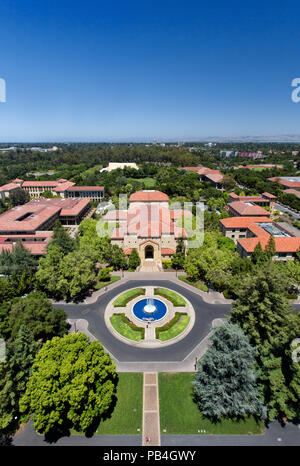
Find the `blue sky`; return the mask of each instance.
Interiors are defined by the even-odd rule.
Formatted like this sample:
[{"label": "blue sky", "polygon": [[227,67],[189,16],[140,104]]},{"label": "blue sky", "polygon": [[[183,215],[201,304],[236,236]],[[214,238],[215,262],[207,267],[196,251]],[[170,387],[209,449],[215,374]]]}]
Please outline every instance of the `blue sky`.
[{"label": "blue sky", "polygon": [[300,134],[300,103],[296,104],[291,101],[291,79],[300,76],[300,54],[299,3],[295,1],[208,1],[130,0],[92,1],[60,0],[2,0],[0,7],[0,77],[7,81],[7,103],[0,103],[0,141],[100,141],[189,139],[213,136],[228,136]]}]

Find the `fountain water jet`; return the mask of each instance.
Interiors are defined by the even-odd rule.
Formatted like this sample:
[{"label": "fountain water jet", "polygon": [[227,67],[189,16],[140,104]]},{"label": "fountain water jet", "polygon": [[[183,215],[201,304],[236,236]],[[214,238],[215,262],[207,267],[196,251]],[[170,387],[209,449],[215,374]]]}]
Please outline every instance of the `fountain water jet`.
[{"label": "fountain water jet", "polygon": [[152,298],[148,298],[147,300],[147,304],[143,307],[144,312],[151,314],[155,312],[156,311],[156,307],[154,303],[154,300]]}]

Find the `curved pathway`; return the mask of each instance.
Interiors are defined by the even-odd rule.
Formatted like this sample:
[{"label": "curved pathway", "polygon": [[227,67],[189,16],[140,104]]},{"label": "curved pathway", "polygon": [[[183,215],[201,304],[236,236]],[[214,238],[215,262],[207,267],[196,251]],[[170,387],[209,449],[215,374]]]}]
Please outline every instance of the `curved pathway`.
[{"label": "curved pathway", "polygon": [[[180,362],[184,360],[210,332],[213,319],[222,318],[230,313],[231,304],[209,304],[205,302],[200,294],[187,288],[176,282],[168,280],[157,280],[148,278],[150,280],[131,280],[124,282],[102,294],[98,298],[96,302],[88,304],[74,304],[58,303],[53,306],[63,308],[67,314],[69,319],[84,319],[88,321],[88,330],[93,335],[101,342],[104,347],[118,362],[127,363],[151,363],[156,362],[169,363]],[[190,301],[194,308],[196,314],[194,327],[186,337],[174,344],[163,348],[154,348],[150,349],[133,347],[116,339],[107,328],[104,319],[104,312],[108,303],[115,295],[131,288],[139,287],[140,286],[156,286],[169,288],[180,293]]]}]

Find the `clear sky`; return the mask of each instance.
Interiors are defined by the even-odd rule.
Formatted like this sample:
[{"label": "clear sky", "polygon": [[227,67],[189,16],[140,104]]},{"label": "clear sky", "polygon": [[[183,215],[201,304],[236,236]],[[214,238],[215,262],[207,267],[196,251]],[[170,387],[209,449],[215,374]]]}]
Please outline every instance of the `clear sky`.
[{"label": "clear sky", "polygon": [[211,136],[227,136],[300,134],[300,102],[296,104],[291,101],[291,80],[300,76],[300,5],[298,1],[242,0],[237,1],[145,0],[59,0],[0,0],[0,77],[7,81],[7,103],[0,103],[0,141],[104,141],[205,138]]}]

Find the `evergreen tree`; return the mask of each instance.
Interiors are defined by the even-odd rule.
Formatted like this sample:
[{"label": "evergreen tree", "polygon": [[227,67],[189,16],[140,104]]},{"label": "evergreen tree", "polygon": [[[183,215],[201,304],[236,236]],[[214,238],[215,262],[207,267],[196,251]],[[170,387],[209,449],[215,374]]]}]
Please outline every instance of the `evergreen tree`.
[{"label": "evergreen tree", "polygon": [[299,416],[300,409],[299,400],[300,390],[298,385],[300,378],[300,369],[298,363],[293,362],[291,355],[291,343],[299,335],[300,327],[300,313],[292,313],[293,309],[284,294],[287,286],[287,279],[274,264],[269,263],[255,275],[245,279],[242,290],[232,307],[231,322],[239,324],[248,336],[252,344],[257,346],[258,352],[256,356],[258,381],[260,392],[268,409],[268,416],[270,420],[286,418],[296,420]]},{"label": "evergreen tree", "polygon": [[266,262],[268,258],[265,252],[263,251],[262,246],[260,242],[258,242],[254,249],[254,250],[251,256],[251,261],[255,264],[261,265]]},{"label": "evergreen tree", "polygon": [[18,399],[25,393],[26,385],[30,375],[33,362],[38,351],[41,345],[40,342],[35,341],[31,332],[24,324],[21,324],[14,340],[8,344],[7,355],[10,372],[11,377],[14,383],[14,390],[18,398]]},{"label": "evergreen tree", "polygon": [[268,258],[271,259],[276,253],[276,246],[274,237],[271,235],[267,244],[265,248],[265,251]]},{"label": "evergreen tree", "polygon": [[237,417],[251,414],[255,414],[261,417],[266,417],[266,411],[258,397],[258,391],[256,385],[256,377],[253,369],[255,361],[255,349],[251,346],[247,337],[238,326],[228,323],[216,328],[211,339],[212,344],[207,351],[202,359],[199,361],[194,383],[195,398],[202,414],[217,420],[223,417]]},{"label": "evergreen tree", "polygon": [[267,344],[273,348],[283,343],[289,336],[283,331],[288,323],[292,308],[288,300],[284,295],[287,285],[287,280],[273,264],[268,264],[254,275],[245,278],[238,294],[238,299],[233,303],[231,313],[231,322],[239,324],[250,339],[250,343],[260,348]]}]

